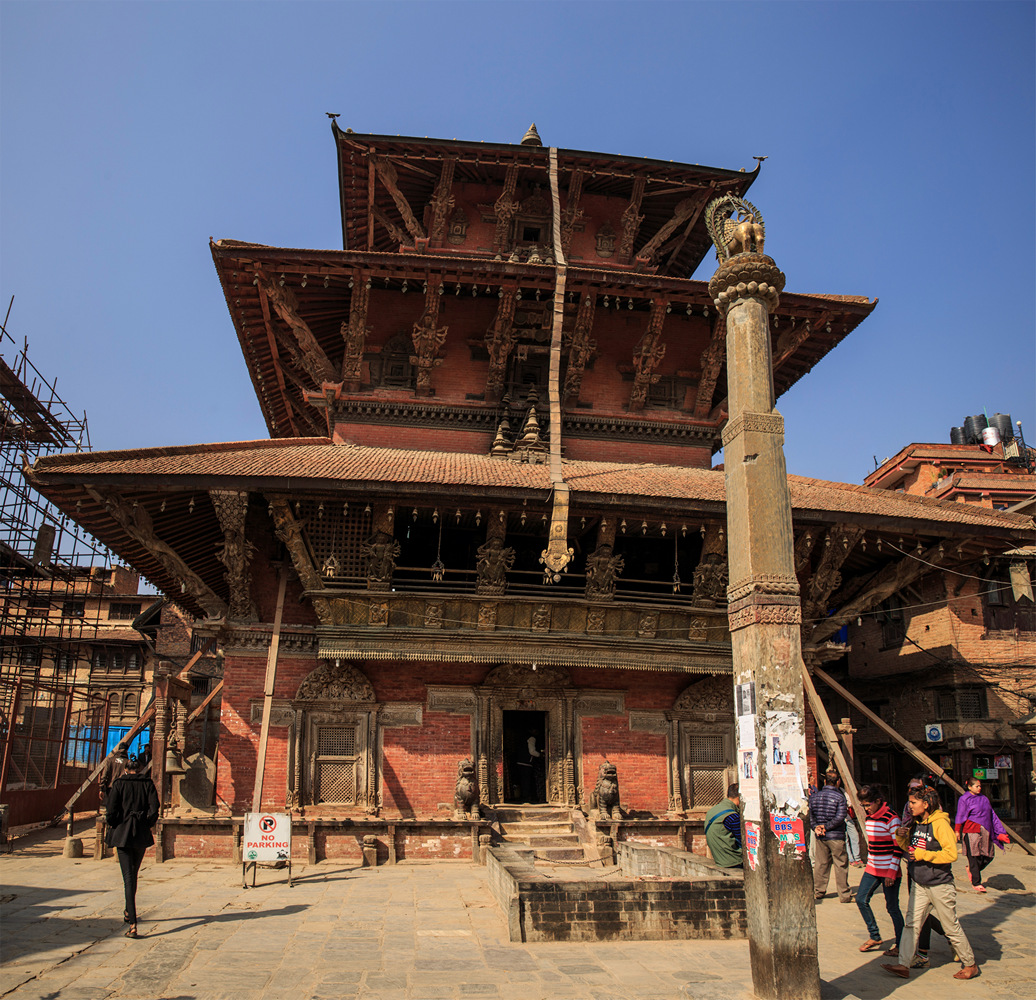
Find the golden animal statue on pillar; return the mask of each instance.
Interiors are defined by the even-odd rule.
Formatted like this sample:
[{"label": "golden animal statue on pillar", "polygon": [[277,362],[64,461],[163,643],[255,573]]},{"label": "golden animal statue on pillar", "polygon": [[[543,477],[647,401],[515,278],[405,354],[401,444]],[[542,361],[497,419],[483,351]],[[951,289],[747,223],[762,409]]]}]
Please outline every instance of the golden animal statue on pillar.
[{"label": "golden animal statue on pillar", "polygon": [[706,208],[706,228],[715,246],[720,263],[742,253],[764,253],[765,227],[761,213],[754,205],[742,198],[728,194],[712,201]]}]

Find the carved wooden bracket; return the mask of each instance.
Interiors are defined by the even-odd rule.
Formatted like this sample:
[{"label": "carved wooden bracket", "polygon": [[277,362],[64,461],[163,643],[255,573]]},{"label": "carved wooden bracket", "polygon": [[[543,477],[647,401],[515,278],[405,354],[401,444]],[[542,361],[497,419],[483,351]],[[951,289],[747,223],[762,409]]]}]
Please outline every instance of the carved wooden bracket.
[{"label": "carved wooden bracket", "polygon": [[210,490],[209,495],[224,535],[224,545],[217,550],[217,556],[226,568],[225,578],[229,588],[230,602],[227,614],[228,621],[251,623],[259,619],[251,593],[250,563],[256,551],[255,547],[246,537],[245,525],[248,508],[248,493],[244,491]]},{"label": "carved wooden bracket", "polygon": [[402,218],[409,234],[415,240],[424,239],[426,235],[423,228],[415,217],[407,199],[398,187],[398,176],[395,168],[389,159],[380,156],[376,157],[372,155],[371,159],[374,163],[377,174],[384,186],[391,196]]},{"label": "carved wooden bracket", "polygon": [[804,639],[812,630],[811,621],[824,617],[828,611],[830,597],[837,589],[841,582],[840,568],[864,532],[864,527],[847,524],[838,524],[827,531],[819,564],[810,577],[802,600],[803,626]]},{"label": "carved wooden bracket", "polygon": [[680,201],[675,208],[673,216],[657,231],[638,253],[638,258],[650,262],[654,254],[676,229],[701,211],[701,202],[693,198],[688,198]]},{"label": "carved wooden bracket", "polygon": [[508,168],[505,178],[503,190],[501,194],[494,204],[493,209],[496,219],[496,226],[493,246],[496,253],[502,255],[509,253],[511,246],[511,227],[513,219],[520,209],[520,203],[515,197],[515,193],[519,167],[518,164],[511,164]]},{"label": "carved wooden bracket", "polygon": [[618,244],[617,259],[619,263],[628,264],[632,254],[632,248],[644,216],[639,211],[644,193],[646,182],[645,178],[638,176],[634,180],[630,201],[623,213],[621,219],[621,231]]},{"label": "carved wooden bracket", "polygon": [[726,358],[726,320],[722,315],[717,315],[714,326],[712,339],[702,354],[700,361],[701,371],[694,408],[694,417],[706,418],[711,411],[718,377]]},{"label": "carved wooden bracket", "polygon": [[455,206],[455,199],[452,193],[453,180],[457,159],[452,157],[443,160],[440,176],[429,203],[431,219],[429,237],[430,245],[436,247],[442,246],[446,236],[448,219]]},{"label": "carved wooden bracket", "polygon": [[485,336],[485,344],[490,357],[485,392],[485,397],[488,402],[498,402],[503,394],[507,361],[516,339],[516,332],[513,325],[516,302],[517,285],[510,285],[503,288],[503,295],[499,301],[497,312],[493,322]]},{"label": "carved wooden bracket", "polygon": [[728,575],[726,533],[724,527],[718,524],[709,524],[706,530],[700,560],[694,572],[694,605],[701,607],[714,607],[719,600],[724,597]]},{"label": "carved wooden bracket", "polygon": [[[306,591],[318,591],[323,587],[323,581],[315,566],[303,533],[304,522],[297,521],[291,511],[289,502],[286,498],[269,497],[270,510],[274,523],[276,536],[283,542],[288,551],[292,564]],[[324,598],[314,596],[312,599],[314,608],[321,623],[327,625],[334,624],[329,602]]]},{"label": "carved wooden bracket", "polygon": [[323,382],[335,380],[336,374],[334,367],[326,356],[308,325],[299,315],[297,299],[292,291],[258,268],[256,273],[260,293],[291,331],[297,343],[297,358],[300,366],[309,376],[316,387]]},{"label": "carved wooden bracket", "polygon": [[816,626],[811,637],[811,643],[817,644],[828,638],[854,618],[876,606],[925,574],[931,572],[932,566],[925,564],[937,563],[943,560],[942,543],[932,546],[919,557],[908,556],[887,566],[873,577],[867,585],[833,615]]},{"label": "carved wooden bracket", "polygon": [[665,296],[660,296],[653,299],[651,312],[646,331],[640,341],[633,357],[634,378],[629,403],[629,409],[634,410],[642,409],[646,402],[650,386],[658,382],[660,376],[655,373],[655,369],[666,353],[666,345],[660,342],[668,300]]},{"label": "carved wooden bracket", "polygon": [[114,491],[103,491],[87,486],[86,491],[96,501],[104,506],[108,512],[136,542],[146,549],[148,553],[160,563],[167,572],[180,582],[183,592],[187,593],[201,605],[210,618],[222,617],[226,612],[226,605],[167,543],[157,537],[152,520],[144,506],[138,503],[131,503]]},{"label": "carved wooden bracket", "polygon": [[584,213],[579,206],[584,178],[584,172],[580,169],[575,169],[570,176],[565,209],[561,212],[561,243],[562,251],[566,258],[569,254],[572,236],[576,226],[582,219]]},{"label": "carved wooden bracket", "polygon": [[584,294],[580,303],[569,349],[567,370],[562,393],[563,404],[573,403],[578,401],[586,365],[596,352],[597,343],[591,337],[596,307],[596,294],[589,292]]},{"label": "carved wooden bracket", "polygon": [[367,320],[370,292],[367,286],[367,275],[362,272],[355,277],[351,297],[349,318],[341,324],[341,333],[345,346],[342,368],[342,379],[357,388],[362,379],[362,364],[367,335],[370,331]]},{"label": "carved wooden bracket", "polygon": [[448,327],[437,327],[441,301],[439,293],[442,281],[440,276],[434,275],[429,277],[425,294],[425,307],[421,317],[414,325],[412,335],[415,353],[410,359],[411,364],[417,366],[416,385],[416,392],[418,396],[431,394],[431,368],[442,364],[442,359],[437,356],[447,338]]}]

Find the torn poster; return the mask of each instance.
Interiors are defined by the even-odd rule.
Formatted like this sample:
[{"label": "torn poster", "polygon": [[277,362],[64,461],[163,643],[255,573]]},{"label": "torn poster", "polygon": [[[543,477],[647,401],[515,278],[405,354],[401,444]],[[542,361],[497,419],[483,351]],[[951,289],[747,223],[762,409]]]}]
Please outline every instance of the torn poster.
[{"label": "torn poster", "polygon": [[745,821],[744,825],[745,833],[745,853],[747,856],[749,866],[753,871],[756,870],[758,863],[758,851],[760,827],[758,823]]},{"label": "torn poster", "polygon": [[771,829],[779,842],[779,850],[781,854],[793,854],[797,856],[804,856],[806,849],[804,823],[800,817],[772,814],[770,818]]},{"label": "torn poster", "polygon": [[767,756],[767,777],[765,791],[773,796],[772,809],[778,813],[794,814],[804,810],[806,803],[805,786],[803,780],[807,766],[805,742],[801,717],[794,712],[779,711],[766,713],[765,745]]}]

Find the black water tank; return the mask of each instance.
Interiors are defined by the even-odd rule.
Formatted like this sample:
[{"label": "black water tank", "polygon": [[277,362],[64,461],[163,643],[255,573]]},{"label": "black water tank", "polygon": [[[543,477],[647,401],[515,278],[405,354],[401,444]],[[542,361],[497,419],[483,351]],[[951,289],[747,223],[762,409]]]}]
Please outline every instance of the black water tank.
[{"label": "black water tank", "polygon": [[965,431],[963,427],[959,426],[950,428],[950,443],[957,445],[961,445],[966,443],[965,436]]},{"label": "black water tank", "polygon": [[965,439],[967,444],[975,444],[981,442],[981,432],[988,424],[987,418],[983,415],[966,416],[964,423]]},{"label": "black water tank", "polygon": [[1011,416],[1008,414],[995,413],[989,422],[991,426],[995,426],[999,431],[1002,442],[1007,442],[1013,439],[1013,430]]}]

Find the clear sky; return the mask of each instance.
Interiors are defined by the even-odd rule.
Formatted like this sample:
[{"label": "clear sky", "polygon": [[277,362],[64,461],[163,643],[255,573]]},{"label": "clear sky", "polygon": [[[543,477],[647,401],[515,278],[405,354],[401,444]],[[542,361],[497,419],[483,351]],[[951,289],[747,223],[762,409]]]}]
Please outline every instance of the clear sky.
[{"label": "clear sky", "polygon": [[[341,248],[335,152],[326,111],[355,131],[516,142],[534,120],[545,144],[751,170],[754,155],[769,156],[749,195],[767,219],[767,250],[787,274],[789,291],[865,295],[881,299],[873,315],[777,403],[786,418],[789,472],[859,483],[878,460],[912,441],[944,441],[968,413],[1010,412],[1036,445],[1034,369],[1036,3],[639,3],[7,2],[0,7],[0,315],[16,296],[8,328],[75,411],[87,410],[95,450],[266,437],[207,246],[209,236],[304,248]],[[710,256],[695,275],[707,279],[716,265]]]}]

